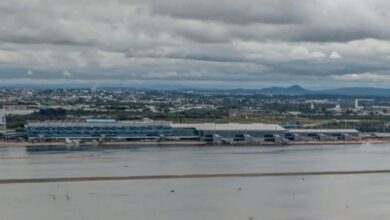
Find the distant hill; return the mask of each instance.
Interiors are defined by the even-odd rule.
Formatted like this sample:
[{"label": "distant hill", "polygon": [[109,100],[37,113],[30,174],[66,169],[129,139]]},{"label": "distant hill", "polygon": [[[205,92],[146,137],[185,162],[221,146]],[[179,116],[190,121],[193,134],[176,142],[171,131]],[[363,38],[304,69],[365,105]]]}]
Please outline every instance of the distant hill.
[{"label": "distant hill", "polygon": [[390,96],[390,89],[384,88],[361,87],[345,87],[347,88],[342,88],[332,89],[326,90],[316,91],[316,93],[321,94],[328,94],[347,95],[373,95],[386,96]]},{"label": "distant hill", "polygon": [[272,87],[260,89],[256,90],[257,93],[265,94],[284,95],[304,95],[308,94],[325,95],[353,95],[366,96],[364,95],[373,96],[390,96],[390,88],[383,88],[361,87],[348,87],[332,89],[320,90],[311,90],[303,88],[298,85],[294,85],[289,87]]},{"label": "distant hill", "polygon": [[294,86],[286,87],[273,87],[256,90],[256,92],[264,94],[268,94],[285,95],[298,95],[309,94],[313,94],[314,92],[314,91],[302,88],[301,86],[297,85],[292,85]]},{"label": "distant hill", "polygon": [[[294,85],[287,87],[271,87],[259,89],[242,89],[244,88],[232,89],[204,88],[200,87],[189,87],[177,84],[161,84],[135,85],[115,84],[111,85],[107,84],[102,84],[97,87],[104,89],[112,89],[119,88],[147,90],[176,91],[189,91],[187,90],[196,91],[219,92],[244,93],[251,93],[277,95],[338,95],[361,96],[390,96],[390,88],[359,87],[344,87],[332,89],[312,90],[304,88],[299,85]],[[60,88],[69,89],[90,88],[97,85],[91,84],[54,84],[44,85],[26,84],[2,85],[0,84],[0,88],[23,88],[46,89],[56,89]]]}]

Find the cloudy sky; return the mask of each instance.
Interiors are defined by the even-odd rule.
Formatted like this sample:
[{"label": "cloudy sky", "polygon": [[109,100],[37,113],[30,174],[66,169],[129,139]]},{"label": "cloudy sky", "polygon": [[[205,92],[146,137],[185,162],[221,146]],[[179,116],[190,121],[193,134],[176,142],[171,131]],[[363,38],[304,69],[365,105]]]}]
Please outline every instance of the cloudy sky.
[{"label": "cloudy sky", "polygon": [[328,88],[350,86],[390,87],[390,1],[385,0],[190,0],[54,0],[0,0],[0,84],[83,84],[139,86],[158,86],[226,88],[257,88],[298,84],[310,88]]}]

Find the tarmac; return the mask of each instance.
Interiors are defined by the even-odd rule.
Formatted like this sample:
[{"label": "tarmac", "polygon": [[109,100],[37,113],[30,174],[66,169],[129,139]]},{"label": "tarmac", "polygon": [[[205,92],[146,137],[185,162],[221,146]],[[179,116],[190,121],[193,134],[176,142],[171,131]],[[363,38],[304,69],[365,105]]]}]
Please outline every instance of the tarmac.
[{"label": "tarmac", "polygon": [[15,179],[0,179],[0,184],[12,184],[35,183],[44,183],[67,182],[76,182],[99,181],[114,181],[149,180],[179,179],[188,179],[221,178],[233,178],[256,177],[272,177],[295,176],[313,176],[336,175],[352,175],[385,174],[390,174],[390,170],[355,170],[353,171],[329,171],[295,172],[276,172],[242,173],[229,173],[207,174],[189,174],[167,175],[155,175],[133,176],[108,176],[74,177],[46,178],[37,178]]}]

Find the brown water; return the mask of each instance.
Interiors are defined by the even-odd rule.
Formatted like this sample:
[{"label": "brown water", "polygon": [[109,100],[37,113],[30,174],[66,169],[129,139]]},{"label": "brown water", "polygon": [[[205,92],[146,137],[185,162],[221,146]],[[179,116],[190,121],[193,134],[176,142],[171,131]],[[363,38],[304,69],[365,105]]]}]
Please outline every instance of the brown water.
[{"label": "brown water", "polygon": [[[0,186],[0,219],[9,220],[23,220],[82,219],[86,220],[129,219],[146,220],[159,219],[166,220],[187,219],[191,220],[238,219],[328,219],[390,219],[390,174],[363,174],[355,175],[304,176],[229,178],[150,180],[92,182],[5,184]],[[345,145],[341,146],[250,147],[136,147],[103,149],[94,147],[80,148],[31,149],[19,148],[0,148],[0,179],[102,176],[120,176],[143,175],[269,172],[286,172],[390,169],[390,145]]]}]

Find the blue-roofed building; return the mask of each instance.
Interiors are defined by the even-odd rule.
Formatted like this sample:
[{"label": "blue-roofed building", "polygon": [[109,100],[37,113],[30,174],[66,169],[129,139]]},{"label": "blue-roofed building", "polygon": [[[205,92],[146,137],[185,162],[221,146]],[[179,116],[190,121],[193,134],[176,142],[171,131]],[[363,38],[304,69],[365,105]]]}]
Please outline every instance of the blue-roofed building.
[{"label": "blue-roofed building", "polygon": [[116,123],[116,120],[114,119],[86,119],[86,123]]},{"label": "blue-roofed building", "polygon": [[119,121],[108,119],[89,119],[84,121],[57,121],[35,122],[30,122],[25,126],[28,139],[31,140],[37,139],[54,140],[59,140],[68,138],[85,139],[97,139],[101,138],[129,140],[152,139],[159,139],[171,135],[171,130],[168,122],[153,122],[131,121]]}]

